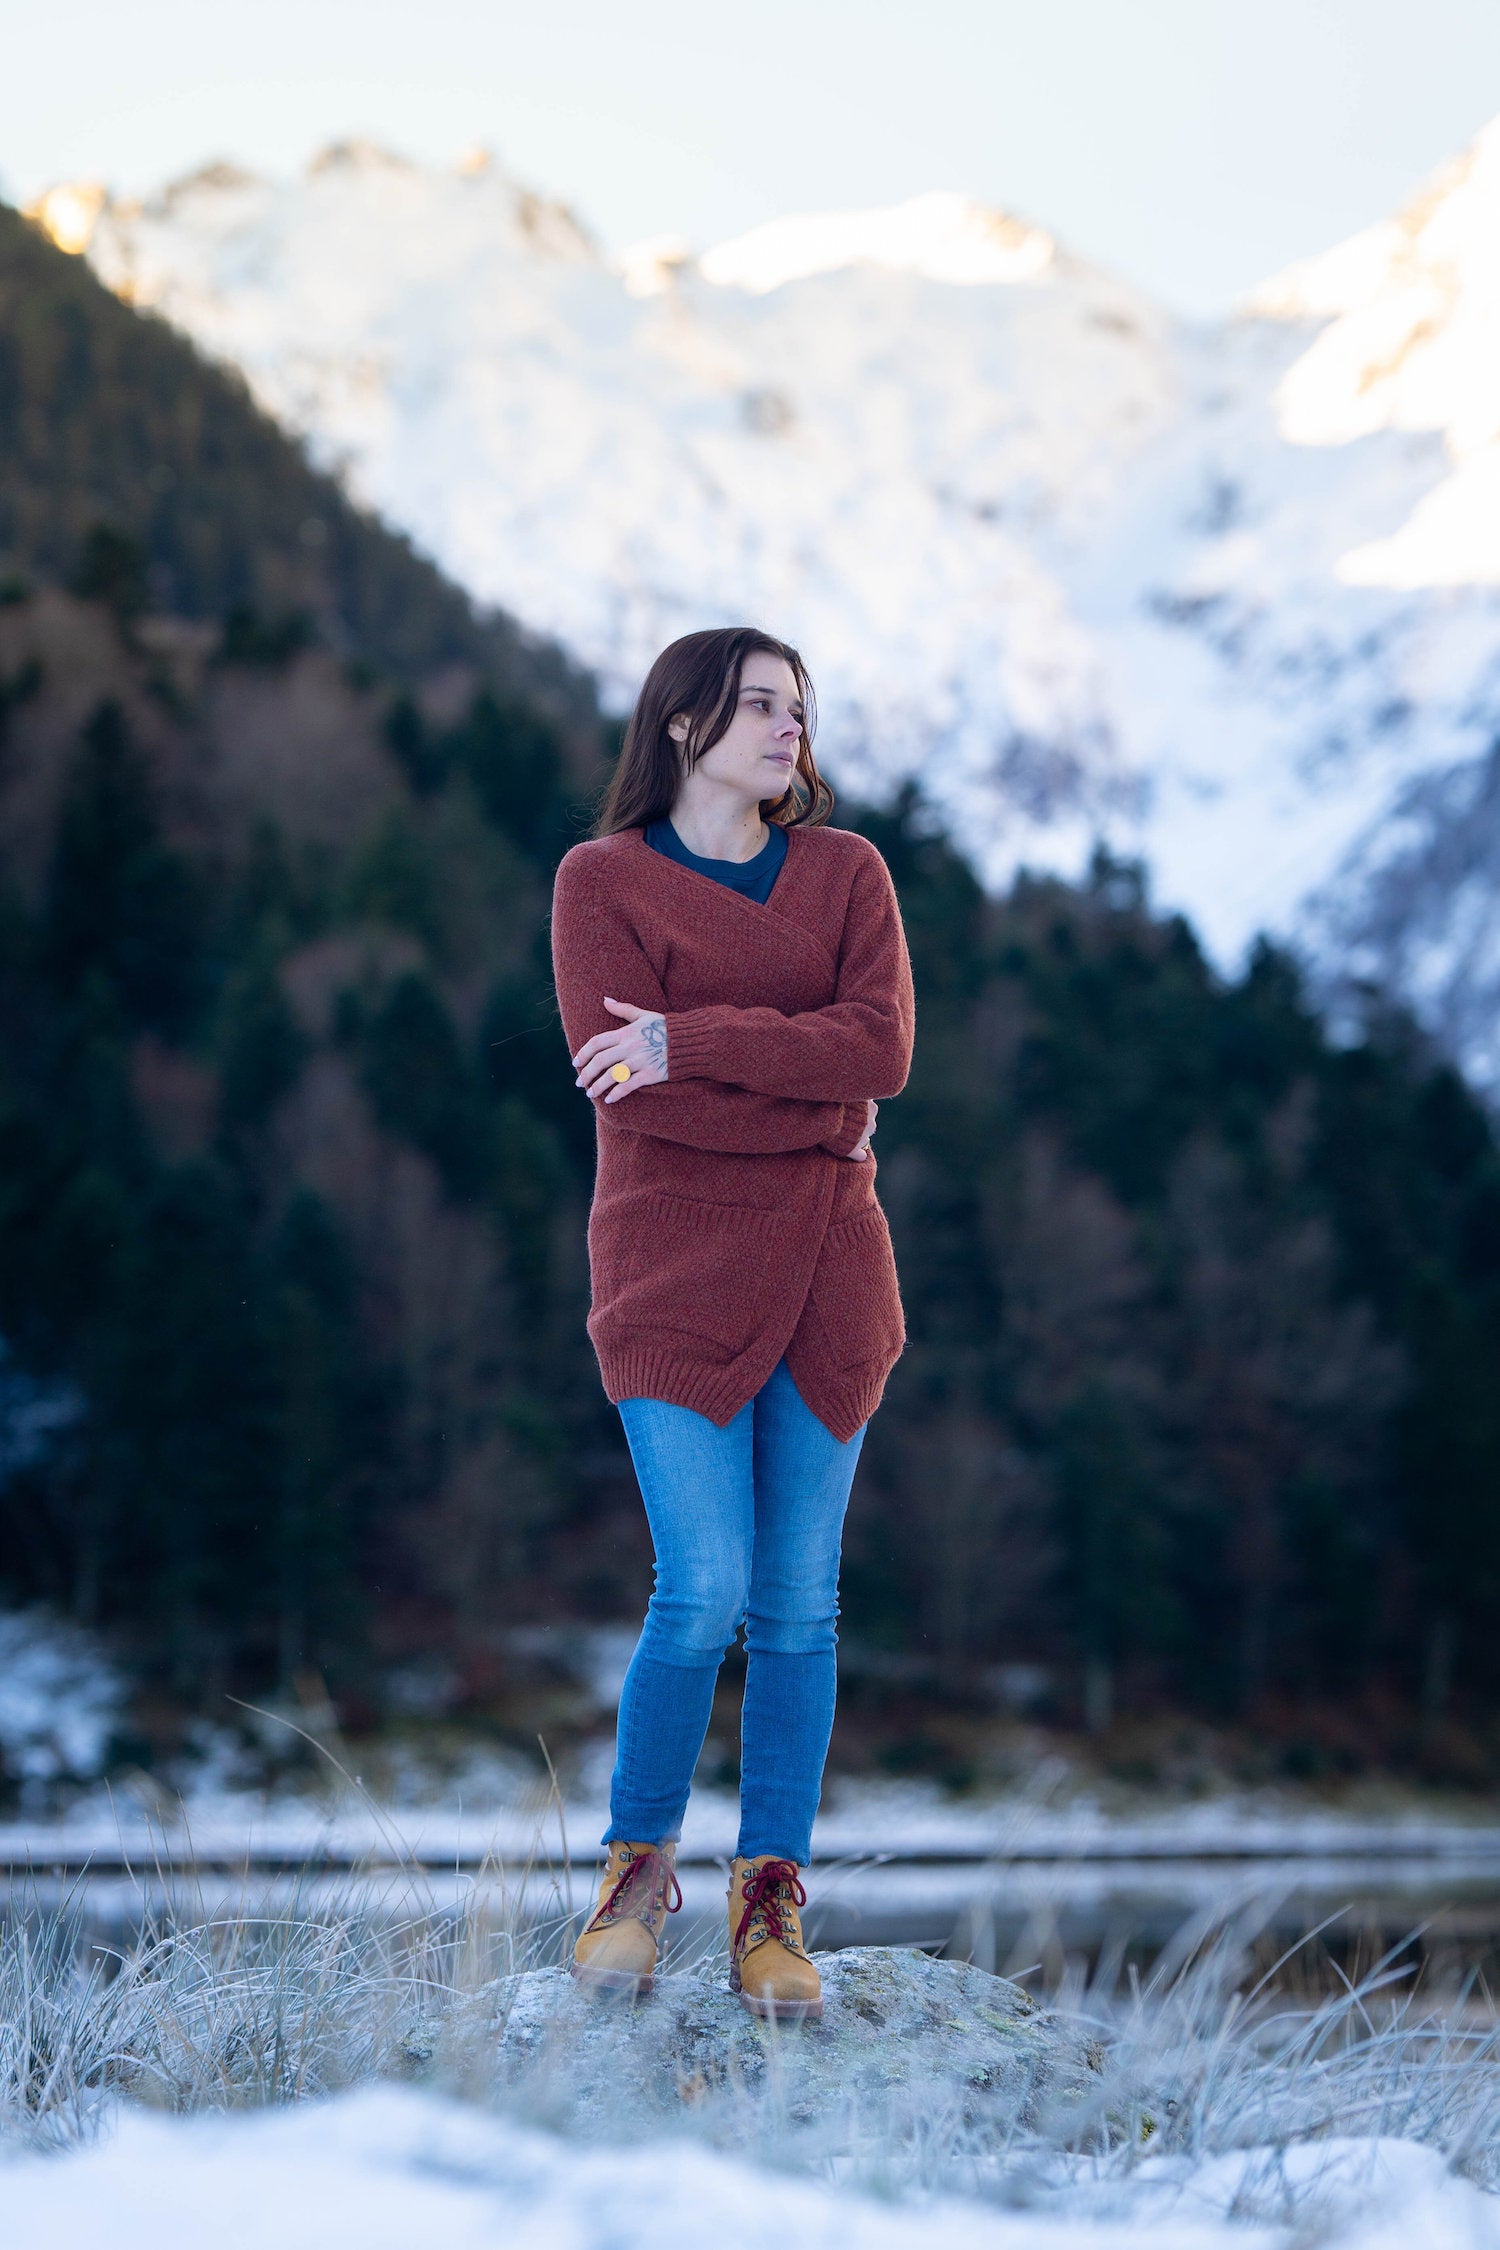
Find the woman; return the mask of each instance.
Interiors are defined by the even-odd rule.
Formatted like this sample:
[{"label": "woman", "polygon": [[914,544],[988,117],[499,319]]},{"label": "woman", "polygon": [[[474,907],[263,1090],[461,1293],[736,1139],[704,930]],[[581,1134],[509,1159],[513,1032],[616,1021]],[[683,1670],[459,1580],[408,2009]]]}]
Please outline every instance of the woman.
[{"label": "woman", "polygon": [[726,1645],[746,1626],[740,1834],[729,1887],[730,1983],[755,2014],[796,2019],[821,2014],[820,1979],[803,1946],[798,1908],[833,1716],[838,1562],[843,1518],[864,1429],[905,1340],[895,1269],[870,1157],[877,1099],[899,1093],[908,1071],[914,1022],[910,971],[894,890],[880,853],[859,835],[826,826],[833,798],[812,760],[812,691],[796,650],[744,627],[691,634],[668,647],[648,674],[592,839],[568,852],[557,873],[552,933],[557,991],[579,1087],[596,1106],[598,1166],[590,1229],[593,1340],[608,1397],[619,1405],[654,1539],[657,1584],[622,1694],[605,1868],[597,1906],[576,1947],[574,1974],[600,1989],[649,1991],[666,1913],[679,1901],[672,1860]]}]

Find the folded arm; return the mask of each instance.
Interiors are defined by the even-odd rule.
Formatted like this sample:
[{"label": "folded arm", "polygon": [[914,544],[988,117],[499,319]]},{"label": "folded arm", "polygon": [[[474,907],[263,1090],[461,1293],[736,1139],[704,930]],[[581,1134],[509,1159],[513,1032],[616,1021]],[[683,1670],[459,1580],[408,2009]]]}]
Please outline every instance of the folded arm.
[{"label": "folded arm", "polygon": [[[669,1081],[645,1086],[628,1101],[595,1104],[603,1126],[721,1153],[770,1154],[817,1147],[843,1157],[860,1142],[868,1119],[865,1100],[812,1099],[718,1083],[705,1076],[677,1079],[676,1058],[668,1044]],[[587,861],[565,861],[558,871],[553,904],[552,940],[555,983],[570,1054],[600,1031],[620,1029],[603,1005],[606,994],[629,994],[636,1005],[665,1012],[666,1000],[657,973],[620,908],[590,880]]]},{"label": "folded arm", "polygon": [[857,868],[850,896],[833,1003],[789,1016],[773,1008],[716,1006],[666,1013],[669,1066],[672,1081],[715,1082],[760,1094],[846,1102],[887,1098],[901,1092],[911,1064],[913,1009],[910,965],[894,889],[882,859],[872,852]]}]

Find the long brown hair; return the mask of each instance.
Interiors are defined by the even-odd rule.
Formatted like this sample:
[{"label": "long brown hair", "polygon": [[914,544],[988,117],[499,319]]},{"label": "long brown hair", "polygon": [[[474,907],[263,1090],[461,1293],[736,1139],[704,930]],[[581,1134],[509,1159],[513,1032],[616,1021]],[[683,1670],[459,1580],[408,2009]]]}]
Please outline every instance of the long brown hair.
[{"label": "long brown hair", "polygon": [[[629,720],[616,769],[604,793],[592,833],[599,838],[668,816],[684,775],[725,736],[736,712],[744,662],[758,652],[781,658],[792,671],[804,710],[797,756],[786,792],[761,804],[762,817],[784,827],[824,824],[833,809],[835,795],[815,765],[811,746],[816,717],[812,684],[798,650],[755,628],[742,626],[698,631],[672,642],[653,663]],[[679,716],[688,719],[687,741],[679,748],[668,732],[669,721]]]}]

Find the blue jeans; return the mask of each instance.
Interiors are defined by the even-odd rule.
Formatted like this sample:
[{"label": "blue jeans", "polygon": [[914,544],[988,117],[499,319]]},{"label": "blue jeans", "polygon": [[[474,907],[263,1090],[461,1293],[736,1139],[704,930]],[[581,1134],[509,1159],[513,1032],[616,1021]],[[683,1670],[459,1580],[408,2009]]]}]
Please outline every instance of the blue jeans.
[{"label": "blue jeans", "polygon": [[756,1396],[722,1429],[694,1410],[647,1398],[619,1402],[656,1552],[656,1586],[622,1693],[607,1843],[619,1839],[654,1843],[679,1836],[692,1776],[704,1743],[721,1659],[744,1623],[747,1659],[741,1735],[741,1857],[773,1853],[806,1865],[835,1709],[837,1588],[842,1525],[864,1431],[840,1443],[805,1405],[782,1361]]}]

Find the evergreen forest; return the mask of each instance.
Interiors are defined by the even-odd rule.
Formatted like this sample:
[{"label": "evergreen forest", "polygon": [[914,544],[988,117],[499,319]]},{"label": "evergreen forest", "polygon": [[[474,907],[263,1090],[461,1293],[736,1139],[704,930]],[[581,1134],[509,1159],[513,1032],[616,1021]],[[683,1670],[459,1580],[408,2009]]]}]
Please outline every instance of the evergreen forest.
[{"label": "evergreen forest", "polygon": [[[483,618],[400,540],[358,514],[223,374],[0,210],[0,1605],[43,1601],[118,1638],[141,1684],[128,1753],[149,1764],[197,1713],[316,1674],[351,1727],[380,1723],[401,1669],[440,1656],[447,1714],[504,1731],[516,1712],[518,1626],[638,1615],[650,1561],[628,1461],[584,1334],[593,1113],[574,1087],[549,983],[550,873],[588,824],[612,745],[586,679],[502,619]],[[1373,995],[1359,1036],[1329,1037],[1287,956],[1264,944],[1235,978],[1214,972],[1184,922],[1154,911],[1139,870],[1101,856],[1079,886],[1025,877],[992,898],[912,791],[881,808],[839,804],[892,866],[916,966],[920,1038],[909,1090],[882,1108],[877,1150],[911,1331],[859,1471],[845,1583],[845,1758],[964,1779],[978,1713],[1006,1706],[1130,1756],[1193,1726],[1257,1745],[1270,1771],[1311,1776],[1379,1764],[1478,1787],[1500,1775],[1500,1160],[1490,1119],[1454,1071]]]}]

